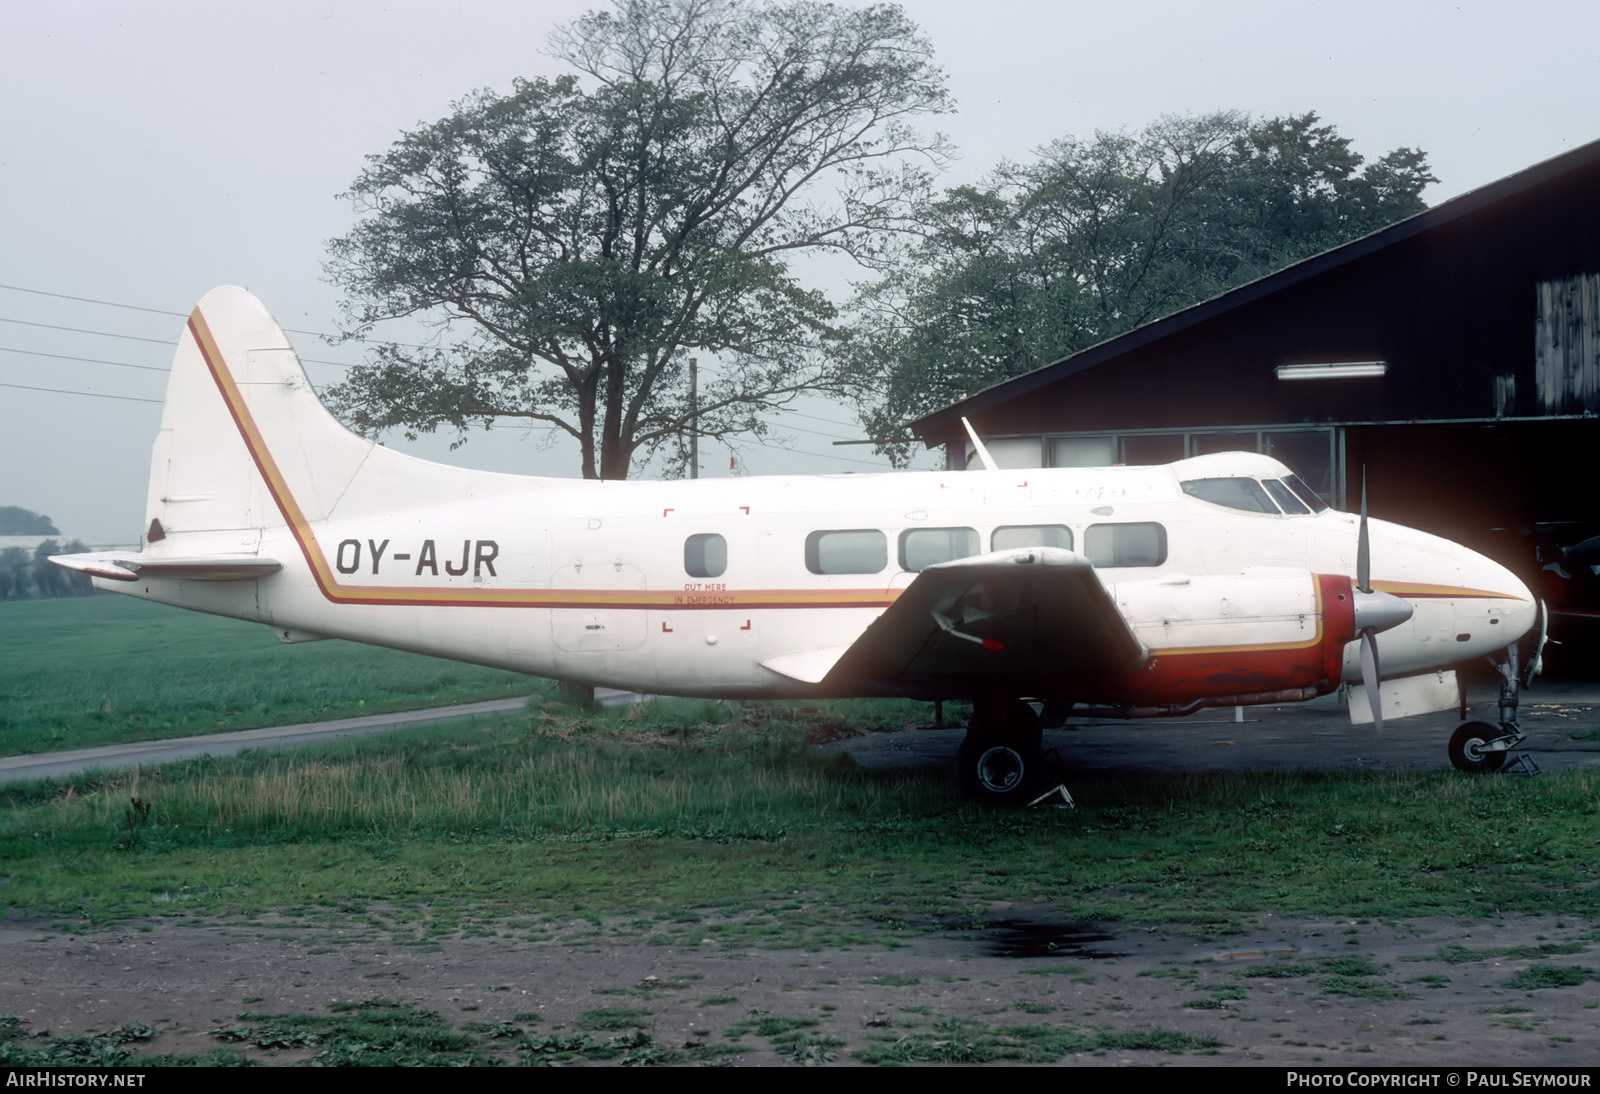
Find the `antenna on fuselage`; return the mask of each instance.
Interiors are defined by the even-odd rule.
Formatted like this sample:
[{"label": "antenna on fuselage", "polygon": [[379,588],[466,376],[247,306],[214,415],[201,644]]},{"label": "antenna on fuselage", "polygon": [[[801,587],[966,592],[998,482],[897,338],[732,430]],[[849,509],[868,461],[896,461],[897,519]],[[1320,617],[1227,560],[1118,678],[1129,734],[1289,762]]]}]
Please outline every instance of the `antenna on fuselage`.
[{"label": "antenna on fuselage", "polygon": [[973,427],[967,418],[962,417],[961,421],[971,440],[977,455],[985,470],[992,471],[1000,470],[992,458]]}]

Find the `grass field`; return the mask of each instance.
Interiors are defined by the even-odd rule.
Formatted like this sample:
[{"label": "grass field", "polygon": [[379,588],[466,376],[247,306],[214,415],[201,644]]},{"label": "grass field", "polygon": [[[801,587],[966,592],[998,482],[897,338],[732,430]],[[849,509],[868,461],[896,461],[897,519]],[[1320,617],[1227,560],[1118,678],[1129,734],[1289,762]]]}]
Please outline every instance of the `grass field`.
[{"label": "grass field", "polygon": [[335,640],[291,645],[280,644],[267,627],[163,606],[121,596],[101,596],[0,602],[0,756],[292,723],[532,693],[547,682],[516,674]]},{"label": "grass field", "polygon": [[[981,930],[1019,904],[1039,904],[1059,917],[1218,937],[1248,929],[1263,915],[1363,922],[1526,913],[1594,922],[1600,863],[1600,777],[1588,772],[1499,779],[1420,773],[1075,775],[1075,812],[1000,811],[961,804],[943,774],[863,771],[814,743],[925,719],[925,703],[739,703],[675,700],[598,712],[577,711],[543,695],[519,715],[312,746],[0,787],[0,891],[11,919],[69,934],[130,919],[162,917],[184,925],[294,923],[342,932],[388,932],[415,947],[510,932],[533,944],[585,923],[688,951],[709,941],[730,952],[896,946],[909,936]],[[0,731],[9,752],[272,723],[537,689],[539,681],[334,642],[282,648],[265,629],[118,599],[0,605]],[[237,1027],[211,1031],[223,1042],[310,1054],[322,1062],[483,1063],[513,1034],[523,1061],[716,1062],[715,1053],[739,1051],[745,1024],[795,1062],[827,1062],[840,1043],[799,1020],[755,1012],[697,1050],[673,1048],[628,1025],[624,1007],[591,1011],[571,1029],[451,1021],[394,1001],[363,999],[318,1014],[240,1013]],[[854,1054],[865,1062],[1053,1060],[1068,1052],[1210,1052],[1216,1040],[1175,1030],[930,1016],[922,1032],[888,1031]],[[17,1017],[0,1015],[0,1064],[104,1063],[136,1059],[151,1030],[137,1021],[93,1036],[45,1038]],[[1529,991],[1585,982],[1585,968],[1552,966]],[[200,1056],[155,1061],[226,1064],[244,1058],[226,1046]]]},{"label": "grass field", "polygon": [[[1579,774],[1493,781],[1424,774],[1120,776],[1074,786],[1081,808],[1070,814],[995,813],[959,804],[944,777],[872,774],[810,754],[815,740],[917,722],[926,705],[882,701],[814,705],[676,701],[593,714],[545,700],[524,715],[454,728],[433,727],[295,752],[200,760],[141,772],[7,787],[0,792],[0,863],[11,908],[100,919],[167,911],[242,912],[387,900],[399,908],[427,903],[440,924],[554,898],[582,915],[734,903],[787,937],[897,919],[958,916],[1003,896],[1057,902],[1076,915],[1225,924],[1264,906],[1292,915],[1340,911],[1396,916],[1466,908],[1588,912],[1599,863],[1596,778]],[[8,753],[303,720],[537,690],[533,679],[334,641],[282,647],[266,629],[121,598],[0,604],[0,736]],[[783,893],[821,894],[785,912]]]},{"label": "grass field", "polygon": [[0,788],[0,860],[7,902],[17,912],[104,921],[130,915],[386,909],[383,916],[425,916],[435,929],[456,929],[478,918],[557,908],[572,916],[685,916],[683,932],[705,931],[704,915],[776,945],[842,937],[875,924],[938,923],[978,914],[996,900],[1042,900],[1077,918],[1185,923],[1223,931],[1264,907],[1285,915],[1353,914],[1387,916],[1503,911],[1593,914],[1598,780],[1588,773],[1477,781],[1448,774],[1106,776],[1074,786],[1080,809],[1070,813],[1001,813],[958,804],[941,776],[872,774],[812,753],[806,743],[873,721],[900,724],[916,716],[912,704],[855,704],[833,707],[677,702],[594,716],[545,707],[488,724],[420,729],[287,753],[198,760],[143,772]]}]

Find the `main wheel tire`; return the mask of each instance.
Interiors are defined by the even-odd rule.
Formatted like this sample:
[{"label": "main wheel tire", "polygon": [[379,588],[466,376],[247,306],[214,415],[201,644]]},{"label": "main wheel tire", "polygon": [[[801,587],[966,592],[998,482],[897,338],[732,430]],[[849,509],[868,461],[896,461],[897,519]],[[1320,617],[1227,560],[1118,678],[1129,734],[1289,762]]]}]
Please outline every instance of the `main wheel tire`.
[{"label": "main wheel tire", "polygon": [[1448,745],[1449,762],[1459,771],[1470,774],[1490,774],[1499,771],[1506,762],[1507,752],[1498,750],[1484,750],[1487,744],[1504,736],[1504,731],[1497,726],[1483,722],[1466,722],[1453,733]]},{"label": "main wheel tire", "polygon": [[957,776],[963,793],[972,799],[998,804],[1020,804],[1029,800],[1042,772],[1043,764],[1042,750],[1019,742],[990,739],[974,741],[970,736],[962,742],[957,754]]}]

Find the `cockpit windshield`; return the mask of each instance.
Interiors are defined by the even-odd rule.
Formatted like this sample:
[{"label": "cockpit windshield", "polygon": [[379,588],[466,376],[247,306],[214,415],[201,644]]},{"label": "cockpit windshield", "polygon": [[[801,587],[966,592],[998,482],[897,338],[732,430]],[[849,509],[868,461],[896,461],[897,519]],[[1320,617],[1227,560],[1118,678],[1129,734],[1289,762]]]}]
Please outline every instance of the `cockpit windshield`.
[{"label": "cockpit windshield", "polygon": [[1211,503],[1242,511],[1275,514],[1279,511],[1260,484],[1255,479],[1246,477],[1229,477],[1187,480],[1181,484],[1185,493]]},{"label": "cockpit windshield", "polygon": [[1309,507],[1298,498],[1284,482],[1277,480],[1265,480],[1263,484],[1284,513],[1292,515],[1301,515],[1310,513]]},{"label": "cockpit windshield", "polygon": [[1304,483],[1297,475],[1290,473],[1284,480],[1288,487],[1303,501],[1307,504],[1313,513],[1321,513],[1329,508],[1328,504],[1321,499],[1319,495]]},{"label": "cockpit windshield", "polygon": [[1289,474],[1283,479],[1258,480],[1242,476],[1185,480],[1181,485],[1186,494],[1214,504],[1241,511],[1268,514],[1307,515],[1324,511],[1329,507],[1295,475]]}]

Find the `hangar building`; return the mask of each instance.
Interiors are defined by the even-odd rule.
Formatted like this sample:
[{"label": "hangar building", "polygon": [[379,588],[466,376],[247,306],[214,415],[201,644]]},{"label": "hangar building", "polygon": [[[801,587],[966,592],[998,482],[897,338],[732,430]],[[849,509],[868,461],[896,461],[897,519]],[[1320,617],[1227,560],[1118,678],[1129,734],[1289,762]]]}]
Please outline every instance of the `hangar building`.
[{"label": "hangar building", "polygon": [[1279,457],[1337,507],[1356,508],[1365,467],[1372,514],[1448,536],[1516,568],[1557,605],[1600,607],[1600,577],[1586,569],[1569,581],[1539,567],[1600,529],[1600,507],[1591,484],[1600,449],[1600,141],[1456,198],[1382,230],[977,394],[911,424],[928,446],[945,445],[949,466],[965,467],[969,448],[960,418],[968,417],[998,463],[1019,467],[1157,463],[1217,451],[1252,450]]}]

